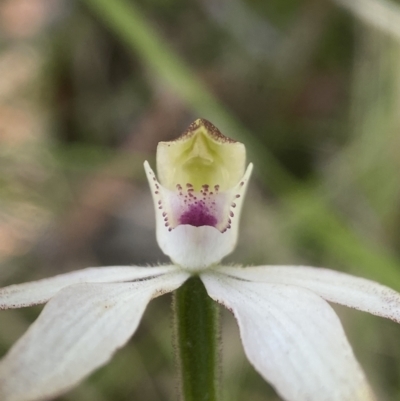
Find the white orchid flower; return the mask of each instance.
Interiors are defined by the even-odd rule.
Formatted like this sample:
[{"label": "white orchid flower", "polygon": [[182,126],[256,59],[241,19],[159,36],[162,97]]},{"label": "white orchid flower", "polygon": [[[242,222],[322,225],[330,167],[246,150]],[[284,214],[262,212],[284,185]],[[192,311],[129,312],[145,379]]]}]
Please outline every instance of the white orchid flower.
[{"label": "white orchid flower", "polygon": [[400,294],[375,282],[326,269],[298,266],[225,267],[220,265],[220,260],[234,249],[238,233],[239,216],[252,165],[245,170],[245,149],[243,145],[225,137],[209,122],[199,119],[176,141],[159,143],[157,154],[158,179],[146,161],[145,166],[155,205],[158,243],[174,264],[157,267],[113,267],[91,268],[30,283],[9,286],[0,290],[0,309],[15,308],[47,303],[39,317],[0,362],[0,401],[32,401],[49,399],[67,391],[109,360],[117,349],[123,346],[133,334],[149,301],[153,298],[176,289],[190,276],[199,275],[210,297],[230,310],[237,319],[244,348],[250,362],[285,401],[369,401],[375,398],[347,340],[340,321],[327,301],[344,305],[400,322]]}]

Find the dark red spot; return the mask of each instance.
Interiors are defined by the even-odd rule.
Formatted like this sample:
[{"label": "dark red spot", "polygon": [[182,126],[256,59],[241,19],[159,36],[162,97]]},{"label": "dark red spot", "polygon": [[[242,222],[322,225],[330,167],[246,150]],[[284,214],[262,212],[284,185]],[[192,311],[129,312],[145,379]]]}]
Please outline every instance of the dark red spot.
[{"label": "dark red spot", "polygon": [[208,208],[202,203],[196,204],[191,204],[187,211],[182,214],[180,218],[180,224],[186,224],[191,225],[196,227],[205,226],[216,226],[217,220],[215,216],[210,213]]}]

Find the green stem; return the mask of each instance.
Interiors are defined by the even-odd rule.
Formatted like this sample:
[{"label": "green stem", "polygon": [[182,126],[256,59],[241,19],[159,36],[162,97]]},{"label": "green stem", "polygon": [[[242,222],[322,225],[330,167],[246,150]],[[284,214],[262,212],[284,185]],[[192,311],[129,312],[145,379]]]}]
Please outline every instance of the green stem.
[{"label": "green stem", "polygon": [[219,352],[218,305],[208,296],[204,286],[199,277],[194,276],[175,292],[174,301],[174,310],[176,345],[178,364],[180,373],[181,397],[182,401],[217,401],[219,397],[218,386],[219,366]]}]

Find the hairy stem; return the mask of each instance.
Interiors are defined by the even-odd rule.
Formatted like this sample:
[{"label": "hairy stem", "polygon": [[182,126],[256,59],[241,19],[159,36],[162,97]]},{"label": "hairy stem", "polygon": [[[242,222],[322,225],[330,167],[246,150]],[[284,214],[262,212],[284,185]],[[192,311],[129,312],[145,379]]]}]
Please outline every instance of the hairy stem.
[{"label": "hairy stem", "polygon": [[175,292],[174,301],[175,336],[177,357],[180,377],[180,387],[182,401],[217,401],[219,397],[218,385],[219,373],[219,331],[218,327],[219,318],[218,305],[208,296],[205,288],[199,277],[194,276]]}]

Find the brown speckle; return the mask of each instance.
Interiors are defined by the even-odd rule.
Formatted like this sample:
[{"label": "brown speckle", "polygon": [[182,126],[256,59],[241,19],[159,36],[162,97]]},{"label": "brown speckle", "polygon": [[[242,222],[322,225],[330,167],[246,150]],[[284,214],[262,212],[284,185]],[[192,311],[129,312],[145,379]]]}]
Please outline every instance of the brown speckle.
[{"label": "brown speckle", "polygon": [[212,123],[205,119],[199,118],[191,124],[185,132],[179,137],[174,141],[185,140],[187,137],[191,137],[200,127],[204,127],[211,137],[218,142],[223,143],[236,143],[236,141],[222,134]]}]

